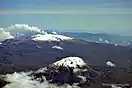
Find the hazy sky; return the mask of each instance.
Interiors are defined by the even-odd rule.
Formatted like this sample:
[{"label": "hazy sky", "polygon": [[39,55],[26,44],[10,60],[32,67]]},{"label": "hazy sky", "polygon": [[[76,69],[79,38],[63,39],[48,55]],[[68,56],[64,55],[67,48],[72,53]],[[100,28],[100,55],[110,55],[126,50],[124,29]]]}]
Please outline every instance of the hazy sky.
[{"label": "hazy sky", "polygon": [[0,0],[0,27],[7,27],[14,24],[23,24],[36,25],[43,29],[50,29],[62,31],[78,31],[95,32],[99,32],[115,34],[128,35],[132,35],[132,0]]}]

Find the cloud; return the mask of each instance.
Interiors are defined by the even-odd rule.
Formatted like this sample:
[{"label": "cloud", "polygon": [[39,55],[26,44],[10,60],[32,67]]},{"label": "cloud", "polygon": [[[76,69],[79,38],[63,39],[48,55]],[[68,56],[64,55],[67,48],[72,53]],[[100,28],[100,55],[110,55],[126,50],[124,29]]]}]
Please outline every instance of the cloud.
[{"label": "cloud", "polygon": [[0,14],[78,14],[83,12],[84,13],[83,11],[79,11],[67,10],[0,10]]},{"label": "cloud", "polygon": [[0,10],[0,14],[132,14],[131,10],[132,12],[132,9],[130,8],[96,8],[90,7],[92,8],[88,8],[86,9],[85,7],[85,10]]},{"label": "cloud", "polygon": [[10,32],[6,32],[3,28],[0,28],[0,40],[11,39],[9,38],[13,38],[15,37],[11,35]]},{"label": "cloud", "polygon": [[[58,86],[54,84],[49,83],[43,75],[44,82],[41,83],[38,78],[38,80],[32,80],[35,78],[32,76],[28,76],[31,75],[32,72],[19,72],[21,73],[14,72],[13,74],[9,74],[5,75],[5,80],[11,82],[11,83],[6,85],[4,88],[58,88]],[[67,84],[63,84],[65,85],[59,86],[59,88],[80,88],[78,86],[74,86],[74,87]]]},{"label": "cloud", "polygon": [[3,40],[13,38],[18,38],[24,36],[26,36],[32,34],[38,33],[42,33],[41,29],[36,26],[30,26],[26,24],[16,24],[11,26],[10,26],[6,28],[0,28],[0,40]]},{"label": "cloud", "polygon": [[19,32],[24,31],[28,31],[41,32],[41,28],[40,30],[37,26],[30,26],[26,24],[16,24],[11,26],[7,28],[6,27],[6,31],[13,32],[17,32],[15,31]]}]

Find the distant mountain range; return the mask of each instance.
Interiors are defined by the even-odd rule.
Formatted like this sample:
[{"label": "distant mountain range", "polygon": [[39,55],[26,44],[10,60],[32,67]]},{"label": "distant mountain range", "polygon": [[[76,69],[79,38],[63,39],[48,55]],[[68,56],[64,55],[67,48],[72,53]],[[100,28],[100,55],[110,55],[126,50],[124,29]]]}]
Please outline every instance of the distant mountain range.
[{"label": "distant mountain range", "polygon": [[12,38],[19,39],[23,40],[22,39],[31,37],[32,36],[39,33],[40,34],[52,34],[56,35],[59,34],[71,37],[77,39],[81,39],[89,42],[100,43],[105,43],[118,45],[127,46],[132,46],[132,36],[126,36],[114,35],[110,34],[96,33],[80,32],[61,32],[57,31],[57,32],[53,30],[47,30],[43,29],[45,30],[38,28],[40,27],[34,26],[33,26],[26,24],[15,24],[6,28],[0,28],[0,41],[2,41],[6,39],[10,39]]},{"label": "distant mountain range", "polygon": [[60,34],[66,35],[74,38],[81,39],[82,39],[89,42],[102,43],[106,43],[118,45],[127,46],[131,46],[132,44],[132,36],[127,36],[113,35],[108,34],[96,33],[89,33],[83,32],[85,33],[81,32],[61,32]]}]

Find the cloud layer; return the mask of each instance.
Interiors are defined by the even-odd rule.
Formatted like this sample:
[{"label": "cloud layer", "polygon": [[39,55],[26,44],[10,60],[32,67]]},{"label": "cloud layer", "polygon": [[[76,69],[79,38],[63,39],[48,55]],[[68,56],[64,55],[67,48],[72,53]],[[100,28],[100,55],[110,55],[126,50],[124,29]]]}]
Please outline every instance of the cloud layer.
[{"label": "cloud layer", "polygon": [[30,26],[26,24],[16,24],[11,26],[10,26],[6,28],[0,28],[0,41],[7,39],[9,39],[17,37],[29,35],[29,33],[33,34],[37,33],[41,33],[42,32],[41,29],[40,29],[36,26]]},{"label": "cloud layer", "polygon": [[96,8],[91,8],[93,9],[89,8],[86,8],[89,10],[0,10],[0,14],[132,14],[131,10],[132,12],[132,9],[130,8],[124,8],[126,9],[120,8],[113,8],[115,9],[111,8],[106,8],[108,9],[104,8],[98,8],[100,9]]},{"label": "cloud layer", "polygon": [[[39,80],[39,78],[37,82],[37,80],[31,80],[35,78],[31,76],[28,76],[33,72],[19,72],[21,73],[14,72],[13,74],[9,74],[5,75],[5,78],[6,80],[11,82],[11,83],[6,85],[4,88],[58,88],[58,86],[54,84],[48,83],[48,82],[43,75],[43,79],[45,79],[45,80],[42,84]],[[80,88],[76,86],[71,86],[67,84],[63,84],[65,85],[59,86],[59,88]]]},{"label": "cloud layer", "polygon": [[6,32],[3,28],[0,28],[0,40],[11,39],[9,38],[13,38],[15,37],[11,35],[10,32]]},{"label": "cloud layer", "polygon": [[41,28],[40,30],[37,26],[30,26],[26,24],[16,24],[11,26],[5,29],[10,32],[17,32],[15,31],[19,32],[24,31],[28,31],[41,32]]}]

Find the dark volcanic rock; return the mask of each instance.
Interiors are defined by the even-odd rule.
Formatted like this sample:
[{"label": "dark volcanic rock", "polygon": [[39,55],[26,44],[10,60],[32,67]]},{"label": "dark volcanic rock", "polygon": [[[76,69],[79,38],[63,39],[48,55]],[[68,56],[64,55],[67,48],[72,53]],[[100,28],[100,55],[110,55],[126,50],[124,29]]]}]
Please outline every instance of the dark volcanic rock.
[{"label": "dark volcanic rock", "polygon": [[[20,40],[16,40],[10,39],[2,42],[2,43],[0,46],[0,58],[3,58],[10,62],[6,64],[5,64],[0,67],[0,73],[4,73],[18,71],[25,71],[30,69],[35,70],[39,68],[43,67],[56,61],[56,60],[60,60],[63,57],[72,56],[76,56],[83,57],[85,61],[89,63],[94,66],[106,66],[106,61],[110,61],[109,60],[115,63],[117,67],[121,67],[126,68],[128,67],[128,60],[132,60],[132,51],[130,47],[116,46],[112,44],[102,44],[87,42],[82,40],[72,39],[74,40],[56,41],[34,41],[30,39]],[[54,46],[57,46],[55,45],[60,46],[64,49],[62,50],[51,48]],[[4,70],[4,69],[8,69],[9,70]],[[5,63],[4,61],[3,63]]]},{"label": "dark volcanic rock", "polygon": [[10,83],[10,82],[5,81],[1,76],[0,78],[0,88],[2,88],[6,85]]}]

